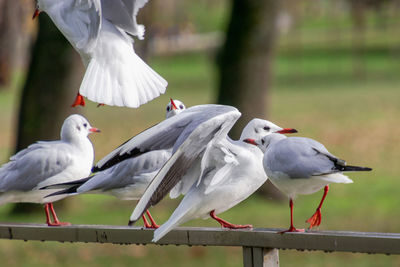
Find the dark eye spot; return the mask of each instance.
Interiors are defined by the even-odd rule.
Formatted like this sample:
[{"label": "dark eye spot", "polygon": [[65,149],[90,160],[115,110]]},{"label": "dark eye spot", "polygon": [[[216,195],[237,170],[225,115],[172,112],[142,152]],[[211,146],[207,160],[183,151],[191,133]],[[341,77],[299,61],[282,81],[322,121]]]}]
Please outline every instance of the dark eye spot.
[{"label": "dark eye spot", "polygon": [[168,111],[166,112],[170,111],[170,106],[167,106],[166,110]]},{"label": "dark eye spot", "polygon": [[271,128],[267,126],[266,125],[263,129],[267,131],[271,130],[269,129]]},{"label": "dark eye spot", "polygon": [[86,128],[88,126],[87,123],[85,123],[82,125]]},{"label": "dark eye spot", "polygon": [[261,141],[263,146],[265,143],[265,141],[262,139]]},{"label": "dark eye spot", "polygon": [[255,133],[259,134],[258,133],[258,132],[257,128],[254,128]]},{"label": "dark eye spot", "polygon": [[79,132],[81,130],[80,126],[76,126],[76,127],[78,130]]},{"label": "dark eye spot", "polygon": [[182,109],[185,107],[182,105],[180,105],[179,108]]}]

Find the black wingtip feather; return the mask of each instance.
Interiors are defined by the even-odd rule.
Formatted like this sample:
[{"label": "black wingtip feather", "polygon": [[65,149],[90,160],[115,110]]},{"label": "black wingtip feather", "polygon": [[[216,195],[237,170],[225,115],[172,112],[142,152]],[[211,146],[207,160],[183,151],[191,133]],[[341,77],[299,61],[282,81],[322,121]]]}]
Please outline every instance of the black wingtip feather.
[{"label": "black wingtip feather", "polygon": [[79,186],[81,185],[75,185],[77,186],[73,186],[69,188],[55,192],[46,196],[47,197],[58,196],[56,195],[70,194],[77,193],[77,188],[81,187]]},{"label": "black wingtip feather", "polygon": [[343,166],[343,170],[341,171],[348,171],[346,172],[355,171],[372,171],[372,168],[366,167],[354,166],[350,166],[351,165],[347,166]]}]

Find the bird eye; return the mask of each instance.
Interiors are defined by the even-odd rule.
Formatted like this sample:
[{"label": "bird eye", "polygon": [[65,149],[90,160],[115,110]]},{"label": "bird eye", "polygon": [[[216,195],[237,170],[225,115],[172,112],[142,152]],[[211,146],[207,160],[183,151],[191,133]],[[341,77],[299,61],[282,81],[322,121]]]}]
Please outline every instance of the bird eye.
[{"label": "bird eye", "polygon": [[182,105],[180,105],[179,108],[182,109],[185,107]]},{"label": "bird eye", "polygon": [[86,128],[88,126],[87,123],[85,123],[82,125]]},{"label": "bird eye", "polygon": [[263,128],[265,131],[269,131],[270,129],[270,127],[266,126]]},{"label": "bird eye", "polygon": [[168,105],[166,109],[168,113],[170,110],[170,106],[169,107]]}]

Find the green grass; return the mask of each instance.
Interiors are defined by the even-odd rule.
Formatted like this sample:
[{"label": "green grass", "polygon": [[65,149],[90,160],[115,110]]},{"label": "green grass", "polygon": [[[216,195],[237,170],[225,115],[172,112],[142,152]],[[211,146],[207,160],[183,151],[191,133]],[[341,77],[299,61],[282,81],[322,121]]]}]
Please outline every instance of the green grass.
[{"label": "green grass", "polygon": [[[400,232],[400,219],[398,194],[400,166],[398,162],[400,155],[400,126],[398,122],[400,115],[400,83],[398,55],[394,56],[382,50],[368,49],[361,56],[363,75],[355,74],[353,66],[354,59],[350,49],[334,50],[328,48],[299,52],[281,51],[276,58],[275,74],[269,101],[269,119],[285,127],[293,127],[300,131],[298,135],[314,138],[324,143],[330,151],[354,164],[374,167],[374,172],[350,174],[355,184],[343,185],[332,185],[323,209],[323,219],[320,230],[346,230],[380,232]],[[48,266],[52,265],[69,266],[80,264],[91,266],[155,266],[242,266],[241,248],[154,246],[132,246],[58,243],[54,242],[31,242],[0,240],[0,260],[8,266]],[[156,58],[151,65],[169,81],[168,93],[136,110],[108,107],[96,108],[94,103],[88,103],[85,113],[92,124],[102,130],[102,134],[90,136],[95,146],[97,160],[130,137],[164,118],[164,109],[169,97],[181,99],[187,106],[215,102],[215,70],[209,54],[191,54]],[[119,201],[111,197],[87,195],[71,198],[66,208],[58,212],[60,219],[78,224],[100,224],[125,225],[134,207],[134,203]],[[280,252],[281,266],[400,266],[400,256],[390,256],[343,253],[302,252],[285,250]],[[289,210],[286,201],[282,203],[255,195],[221,215],[226,219],[239,224],[251,223],[256,227],[285,228],[289,222]],[[5,162],[13,148],[13,136],[18,96],[18,90],[0,91],[0,161]],[[322,193],[301,197],[295,200],[295,223],[297,227],[306,227],[305,220],[314,212]],[[28,215],[10,215],[11,204],[0,207],[0,222],[44,222],[43,213]],[[164,222],[179,202],[167,199],[152,209],[157,221]],[[218,226],[213,220],[196,220],[186,224],[192,226]]]}]

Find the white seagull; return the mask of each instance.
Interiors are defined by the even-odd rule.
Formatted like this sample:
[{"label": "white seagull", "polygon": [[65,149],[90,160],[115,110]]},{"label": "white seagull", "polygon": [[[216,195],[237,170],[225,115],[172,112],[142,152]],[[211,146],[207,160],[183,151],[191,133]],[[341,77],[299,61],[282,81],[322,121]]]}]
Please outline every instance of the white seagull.
[{"label": "white seagull", "polygon": [[[232,224],[216,216],[241,202],[257,190],[267,179],[262,164],[262,152],[257,146],[254,140],[259,139],[272,132],[279,132],[284,133],[297,132],[293,129],[284,129],[266,120],[252,119],[243,130],[240,139],[236,141],[230,139],[227,134],[240,115],[239,113],[230,118],[220,118],[224,120],[213,124],[205,123],[197,127],[167,162],[150,184],[134,211],[130,219],[130,224],[134,223],[148,207],[155,204],[172,189],[170,197],[177,197],[181,194],[185,195],[179,205],[167,221],[155,231],[153,241],[156,242],[171,230],[179,225],[196,218],[206,219],[210,216],[221,224],[221,227],[234,229],[251,228],[251,225],[238,225]],[[205,136],[210,137],[205,140]]]},{"label": "white seagull", "polygon": [[[91,132],[100,132],[97,128],[91,127],[88,121],[80,115],[75,114],[66,118],[61,129],[61,140],[53,141],[41,141],[31,145],[10,158],[10,162],[3,165],[0,169],[0,205],[5,203],[16,202],[45,203],[46,222],[50,226],[57,226],[69,224],[60,222],[57,217],[51,202],[58,200],[58,198],[43,199],[49,194],[48,190],[39,190],[41,187],[70,181],[79,177],[87,177],[90,173],[94,158],[94,150],[88,136]],[[53,216],[54,222],[50,221],[49,208]]]},{"label": "white seagull", "polygon": [[82,95],[93,101],[102,104],[135,108],[157,97],[166,91],[167,82],[146,64],[134,51],[132,36],[137,36],[139,40],[144,38],[144,26],[137,24],[136,17],[139,10],[146,4],[147,0],[37,0],[37,7],[33,16],[35,17],[42,11],[46,12],[57,27],[80,55],[86,68],[86,72],[73,106],[85,104]]},{"label": "white seagull", "polygon": [[316,211],[311,218],[306,221],[310,224],[309,228],[320,225],[321,221],[321,207],[328,192],[330,183],[351,183],[354,182],[341,172],[360,171],[371,171],[371,168],[354,166],[347,166],[345,161],[333,155],[320,143],[312,139],[303,137],[289,137],[279,134],[271,134],[260,140],[259,147],[265,152],[263,160],[263,165],[266,173],[272,182],[277,188],[288,196],[290,200],[290,205],[291,223],[289,229],[281,232],[301,232],[305,229],[296,229],[293,225],[293,200],[297,194],[311,194],[323,188],[324,186],[324,194]]},{"label": "white seagull", "polygon": [[[50,188],[65,188],[48,196],[64,195],[65,197],[84,193],[107,194],[112,195],[123,200],[138,200],[143,194],[149,184],[159,170],[172,155],[172,146],[169,148],[153,150],[139,155],[135,157],[125,159],[106,169],[97,173],[93,176],[61,184],[51,186]],[[166,108],[166,119],[174,116],[185,110],[185,105],[180,101],[171,99]],[[150,224],[144,215],[142,217],[146,228],[157,228],[158,226],[152,217],[149,211],[145,211],[150,220]]]}]

